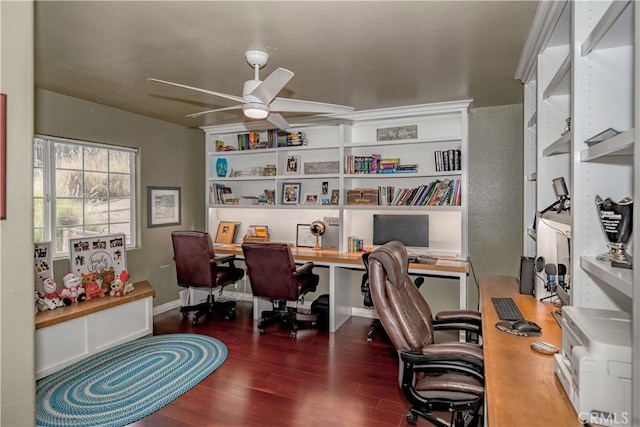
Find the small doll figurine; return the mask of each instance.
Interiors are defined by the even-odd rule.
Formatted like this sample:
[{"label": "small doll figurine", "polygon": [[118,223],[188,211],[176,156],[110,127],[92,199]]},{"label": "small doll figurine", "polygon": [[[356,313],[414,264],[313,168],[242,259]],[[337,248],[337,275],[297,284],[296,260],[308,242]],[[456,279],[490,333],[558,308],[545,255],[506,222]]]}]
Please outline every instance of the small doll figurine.
[{"label": "small doll figurine", "polygon": [[71,305],[71,304],[83,302],[86,298],[85,292],[80,278],[76,277],[73,273],[67,273],[63,278],[63,282],[64,284],[59,293],[59,295],[62,299],[65,305]]},{"label": "small doll figurine", "polygon": [[105,295],[102,290],[99,280],[102,280],[99,274],[90,271],[86,274],[82,273],[82,284],[85,290],[86,298],[89,299],[99,297],[104,297]]},{"label": "small doll figurine", "polygon": [[124,270],[120,273],[119,278],[124,284],[124,292],[125,294],[130,292],[134,290],[134,286],[133,283],[129,283],[128,281],[130,277],[130,275]]},{"label": "small doll figurine", "polygon": [[49,311],[65,305],[59,296],[57,290],[57,286],[52,278],[44,278],[42,282],[44,291],[44,303]]}]

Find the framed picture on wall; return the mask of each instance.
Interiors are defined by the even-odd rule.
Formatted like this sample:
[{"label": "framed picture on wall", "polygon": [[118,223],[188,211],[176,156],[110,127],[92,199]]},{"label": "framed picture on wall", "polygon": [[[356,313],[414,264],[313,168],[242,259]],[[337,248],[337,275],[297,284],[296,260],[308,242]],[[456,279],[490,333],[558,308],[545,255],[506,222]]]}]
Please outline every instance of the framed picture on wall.
[{"label": "framed picture on wall", "polygon": [[180,187],[151,187],[147,187],[148,197],[148,228],[177,225],[181,225],[181,191]]}]

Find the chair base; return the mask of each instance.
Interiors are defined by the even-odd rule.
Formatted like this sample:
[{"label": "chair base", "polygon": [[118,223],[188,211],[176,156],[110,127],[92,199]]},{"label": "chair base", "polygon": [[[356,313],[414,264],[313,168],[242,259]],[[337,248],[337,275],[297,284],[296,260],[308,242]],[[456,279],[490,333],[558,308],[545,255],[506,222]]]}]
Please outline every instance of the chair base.
[{"label": "chair base", "polygon": [[262,311],[262,319],[258,324],[258,330],[261,335],[265,333],[265,328],[270,325],[277,323],[281,324],[288,328],[293,338],[297,338],[297,331],[299,330],[299,326],[298,322],[311,322],[314,327],[319,317],[315,314],[302,313],[290,308],[284,307],[283,309],[267,311]]},{"label": "chair base", "polygon": [[413,407],[406,416],[406,421],[413,426],[417,424],[418,417],[422,417],[437,427],[476,427],[482,425],[482,417],[475,411],[456,411],[451,414],[451,421],[449,422],[437,416],[434,412],[421,410],[417,408]]},{"label": "chair base", "polygon": [[207,301],[194,305],[181,307],[180,311],[183,315],[183,318],[187,318],[189,313],[195,311],[192,321],[192,325],[197,325],[200,318],[206,316],[209,320],[213,312],[219,312],[223,314],[225,320],[233,320],[236,316],[236,301],[215,301],[212,296],[207,296]]}]

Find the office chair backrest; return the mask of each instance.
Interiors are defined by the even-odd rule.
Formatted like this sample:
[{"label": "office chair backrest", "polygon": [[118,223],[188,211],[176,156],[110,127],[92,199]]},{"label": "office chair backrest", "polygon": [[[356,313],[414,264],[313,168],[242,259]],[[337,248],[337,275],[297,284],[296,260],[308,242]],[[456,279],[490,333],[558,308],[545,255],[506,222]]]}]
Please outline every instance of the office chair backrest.
[{"label": "office chair backrest", "polygon": [[216,263],[211,261],[215,256],[213,245],[209,233],[197,231],[173,231],[172,238],[178,285],[184,286],[216,287]]},{"label": "office chair backrest", "polygon": [[299,284],[294,274],[296,267],[289,245],[282,243],[243,243],[242,248],[248,275],[250,279],[253,296],[290,301],[296,301],[299,297]]},{"label": "office chair backrest", "polygon": [[369,280],[372,297],[382,324],[384,328],[397,350],[411,350],[418,351],[434,343],[434,334],[432,313],[426,301],[408,275],[408,258],[406,249],[402,243],[395,241],[391,241],[373,251],[369,258]]}]

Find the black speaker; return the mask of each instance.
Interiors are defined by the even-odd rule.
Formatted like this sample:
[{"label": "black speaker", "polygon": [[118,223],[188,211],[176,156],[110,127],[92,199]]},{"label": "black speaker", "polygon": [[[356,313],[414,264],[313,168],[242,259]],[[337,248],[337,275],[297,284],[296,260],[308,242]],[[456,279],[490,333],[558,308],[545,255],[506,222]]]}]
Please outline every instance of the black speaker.
[{"label": "black speaker", "polygon": [[519,291],[521,294],[534,295],[534,266],[535,260],[533,257],[529,257],[521,256],[520,263],[519,286]]}]

